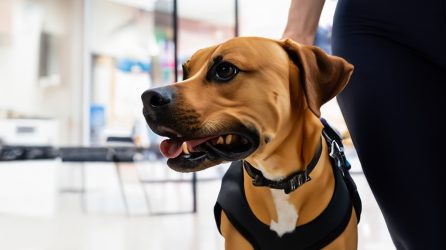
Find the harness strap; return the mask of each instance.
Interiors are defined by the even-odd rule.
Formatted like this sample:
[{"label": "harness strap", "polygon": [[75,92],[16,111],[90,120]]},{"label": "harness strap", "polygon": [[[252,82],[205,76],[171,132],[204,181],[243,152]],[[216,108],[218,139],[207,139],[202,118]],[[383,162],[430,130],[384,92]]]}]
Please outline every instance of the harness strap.
[{"label": "harness strap", "polygon": [[341,172],[345,183],[349,191],[357,217],[357,223],[359,223],[362,211],[362,203],[355,183],[350,174],[351,165],[346,158],[342,142],[342,138],[329,124],[324,118],[320,118],[321,122],[324,126],[322,133],[327,143],[330,154],[330,160],[333,166],[336,166]]}]

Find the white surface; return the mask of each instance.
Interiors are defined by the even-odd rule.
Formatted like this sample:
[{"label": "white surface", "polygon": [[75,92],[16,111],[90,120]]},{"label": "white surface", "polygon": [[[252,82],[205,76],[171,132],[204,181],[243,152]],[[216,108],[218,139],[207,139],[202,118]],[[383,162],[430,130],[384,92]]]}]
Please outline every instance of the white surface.
[{"label": "white surface", "polygon": [[[82,77],[82,63],[81,58],[82,36],[81,21],[82,13],[81,8],[83,0],[73,0],[67,1],[53,0],[37,1],[19,0],[7,1],[1,0],[0,8],[8,8],[4,10],[10,14],[10,23],[6,35],[9,41],[5,43],[0,42],[0,113],[6,114],[6,111],[12,111],[17,114],[33,117],[47,117],[56,118],[60,123],[61,130],[59,136],[62,144],[79,145],[81,136],[81,100],[80,96]],[[56,86],[43,86],[39,82],[38,76],[39,48],[40,35],[43,30],[56,38],[62,46],[54,48],[60,60],[60,70],[61,84]]]},{"label": "white surface", "polygon": [[[59,163],[55,161],[35,161],[31,164],[27,162],[13,162],[5,164],[1,162],[0,167],[0,221],[4,218],[4,214],[14,214],[22,216],[23,218],[38,219],[45,217],[50,220],[56,211],[56,197],[57,193],[56,182],[56,176],[55,172]],[[1,246],[0,249],[6,249]],[[4,227],[0,225],[0,229]]]},{"label": "white surface", "polygon": [[0,141],[5,144],[14,145],[57,145],[59,141],[59,135],[58,131],[59,127],[58,122],[54,120],[34,119],[0,119]]}]

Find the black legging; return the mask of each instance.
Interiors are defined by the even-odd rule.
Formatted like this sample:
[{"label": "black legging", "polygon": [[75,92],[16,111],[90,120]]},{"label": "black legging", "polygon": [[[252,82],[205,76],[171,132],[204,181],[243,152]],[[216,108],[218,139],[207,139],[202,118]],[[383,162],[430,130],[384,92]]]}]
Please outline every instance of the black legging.
[{"label": "black legging", "polygon": [[337,99],[345,118],[366,177],[384,216],[395,246],[399,249],[446,249],[446,135],[446,123],[442,122],[446,115],[446,0],[339,0],[334,20],[333,35],[333,53],[346,59],[355,66],[351,81]]}]

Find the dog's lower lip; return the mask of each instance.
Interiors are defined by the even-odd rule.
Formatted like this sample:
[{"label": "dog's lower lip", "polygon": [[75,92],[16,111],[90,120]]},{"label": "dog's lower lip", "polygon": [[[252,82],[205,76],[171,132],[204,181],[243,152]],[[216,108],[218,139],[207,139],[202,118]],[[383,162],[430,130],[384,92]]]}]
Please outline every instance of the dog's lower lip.
[{"label": "dog's lower lip", "polygon": [[203,164],[207,161],[209,161],[208,156],[206,153],[202,153],[204,154],[199,154],[195,157],[194,158],[191,154],[190,156],[182,155],[178,157],[170,159],[168,159],[167,164],[168,166],[174,170],[181,172],[191,172],[200,170],[204,169]]}]

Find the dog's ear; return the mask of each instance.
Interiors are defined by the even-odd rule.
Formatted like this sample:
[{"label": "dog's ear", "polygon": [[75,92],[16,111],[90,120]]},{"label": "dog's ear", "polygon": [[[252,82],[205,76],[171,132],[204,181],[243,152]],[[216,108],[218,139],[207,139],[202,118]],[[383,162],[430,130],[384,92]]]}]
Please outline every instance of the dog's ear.
[{"label": "dog's ear", "polygon": [[290,39],[285,39],[280,42],[289,55],[291,59],[299,68],[304,91],[310,109],[316,116],[320,117],[320,107],[325,103],[341,92],[347,83],[353,71],[353,66],[340,57],[330,56],[320,49],[314,46],[308,46],[299,44]]},{"label": "dog's ear", "polygon": [[188,60],[183,64],[182,63],[183,76],[183,80],[187,80],[185,79],[189,78],[190,71],[189,67],[190,59]]}]

